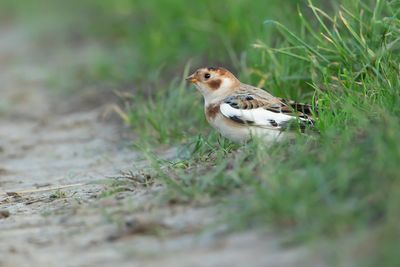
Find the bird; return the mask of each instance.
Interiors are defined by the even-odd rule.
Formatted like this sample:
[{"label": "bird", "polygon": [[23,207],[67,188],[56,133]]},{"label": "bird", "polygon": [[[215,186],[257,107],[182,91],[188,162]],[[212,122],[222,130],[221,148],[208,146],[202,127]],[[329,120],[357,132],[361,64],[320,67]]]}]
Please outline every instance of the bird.
[{"label": "bird", "polygon": [[203,96],[204,100],[204,110],[206,119],[211,126],[223,136],[234,142],[239,143],[247,142],[255,137],[260,138],[264,141],[270,143],[282,140],[289,135],[294,125],[298,125],[297,129],[303,132],[307,128],[313,128],[315,123],[313,116],[315,112],[312,105],[297,103],[294,101],[276,97],[267,92],[266,90],[240,82],[238,78],[225,68],[219,67],[205,67],[198,69],[192,74],[185,79],[189,82],[192,83]]}]

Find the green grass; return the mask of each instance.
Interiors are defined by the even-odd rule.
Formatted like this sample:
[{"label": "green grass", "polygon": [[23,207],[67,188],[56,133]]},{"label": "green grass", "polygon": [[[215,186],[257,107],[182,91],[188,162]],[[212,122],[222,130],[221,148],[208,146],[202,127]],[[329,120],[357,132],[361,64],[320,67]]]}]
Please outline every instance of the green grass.
[{"label": "green grass", "polygon": [[[62,77],[70,82],[65,86],[80,89],[93,84],[111,89],[131,89],[134,97],[120,113],[136,134],[135,147],[148,151],[171,146],[179,147],[179,155],[174,162],[161,161],[150,152],[158,179],[168,187],[163,201],[186,203],[199,202],[222,203],[233,229],[247,229],[255,227],[272,227],[290,235],[297,242],[333,240],[338,252],[333,263],[356,262],[361,266],[399,266],[399,256],[400,184],[399,179],[400,141],[400,2],[394,0],[336,1],[334,5],[327,1],[243,1],[237,0],[228,2],[208,1],[191,2],[189,7],[181,1],[92,1],[75,4],[63,3],[63,8],[77,17],[66,15],[64,23],[60,23],[61,40],[68,43],[94,41],[101,44],[103,53],[81,66],[63,73]],[[232,69],[243,81],[264,87],[277,96],[308,102],[318,100],[319,116],[316,124],[321,136],[316,140],[299,135],[294,144],[282,143],[267,148],[256,140],[243,146],[236,145],[221,137],[208,126],[204,118],[201,96],[182,80],[191,70],[204,65],[222,65]],[[18,7],[14,11],[27,20],[29,16]]]},{"label": "green grass", "polygon": [[[184,202],[205,199],[223,200],[231,208],[232,214],[230,221],[240,228],[274,225],[278,229],[289,231],[298,241],[333,238],[345,243],[352,236],[359,241],[352,243],[351,252],[347,254],[348,245],[341,252],[359,263],[374,266],[397,266],[400,262],[396,249],[399,245],[399,193],[400,131],[399,121],[400,107],[399,61],[400,57],[400,20],[399,3],[395,1],[371,1],[358,4],[354,1],[343,6],[329,15],[309,1],[307,15],[297,14],[301,22],[299,29],[292,31],[285,26],[285,22],[267,20],[264,27],[274,27],[282,41],[277,44],[262,38],[253,45],[259,56],[253,55],[242,67],[244,81],[260,82],[276,94],[306,100],[318,99],[319,115],[317,126],[321,134],[317,141],[311,141],[299,135],[296,144],[278,144],[268,149],[256,141],[240,148],[234,147],[225,141],[218,143],[215,133],[208,135],[209,129],[205,124],[199,95],[180,82],[180,77],[165,91],[158,92],[143,104],[134,102],[128,114],[128,120],[140,137],[140,142],[187,143],[186,151],[192,152],[190,156],[160,173],[170,189],[169,195]],[[348,260],[338,255],[336,262]]]}]

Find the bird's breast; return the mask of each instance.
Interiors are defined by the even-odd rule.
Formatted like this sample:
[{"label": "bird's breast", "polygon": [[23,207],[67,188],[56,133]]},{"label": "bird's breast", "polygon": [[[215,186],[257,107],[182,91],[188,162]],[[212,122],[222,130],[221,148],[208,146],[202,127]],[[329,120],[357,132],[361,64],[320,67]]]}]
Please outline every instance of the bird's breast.
[{"label": "bird's breast", "polygon": [[220,104],[210,104],[206,106],[205,107],[205,115],[208,122],[210,123],[215,120],[216,116],[219,114],[220,110]]}]

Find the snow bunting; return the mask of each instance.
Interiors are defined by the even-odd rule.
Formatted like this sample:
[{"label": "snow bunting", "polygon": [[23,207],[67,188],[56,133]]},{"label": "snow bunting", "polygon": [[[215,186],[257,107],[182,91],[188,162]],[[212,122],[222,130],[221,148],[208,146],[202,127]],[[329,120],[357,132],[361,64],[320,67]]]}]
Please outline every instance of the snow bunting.
[{"label": "snow bunting", "polygon": [[290,125],[292,121],[299,121],[301,129],[304,129],[306,124],[313,125],[313,121],[311,117],[312,109],[310,105],[296,103],[296,102],[275,97],[262,89],[241,83],[232,73],[223,68],[218,68],[211,67],[207,68],[201,68],[185,79],[194,84],[202,94],[204,98],[205,115],[208,122],[223,136],[235,142],[241,142],[249,140],[252,136],[256,136],[268,141],[278,140],[287,135],[287,131],[283,131]]}]

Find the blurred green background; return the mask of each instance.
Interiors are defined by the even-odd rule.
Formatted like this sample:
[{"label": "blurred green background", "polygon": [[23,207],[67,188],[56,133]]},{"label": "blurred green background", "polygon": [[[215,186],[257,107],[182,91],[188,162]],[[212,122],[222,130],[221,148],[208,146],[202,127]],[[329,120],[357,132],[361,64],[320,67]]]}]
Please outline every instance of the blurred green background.
[{"label": "blurred green background", "polygon": [[170,81],[180,75],[185,65],[189,63],[194,67],[221,65],[236,71],[248,64],[255,68],[265,65],[265,58],[260,57],[260,53],[253,50],[251,45],[258,40],[269,43],[279,43],[282,38],[277,35],[271,35],[272,28],[263,25],[264,19],[284,19],[285,25],[294,30],[299,23],[297,9],[306,6],[305,2],[300,0],[282,1],[273,0],[265,1],[247,1],[243,0],[217,1],[210,0],[190,2],[176,0],[158,1],[120,0],[110,1],[100,0],[70,1],[51,0],[21,1],[3,0],[0,4],[1,21],[16,22],[25,26],[33,35],[37,35],[36,41],[48,49],[48,53],[60,53],[60,46],[68,46],[72,49],[77,49],[85,43],[95,44],[101,48],[95,57],[79,67],[75,66],[59,78],[74,81],[63,85],[72,88],[88,84],[92,85],[96,83],[103,86],[121,87],[133,84],[143,90]]}]

